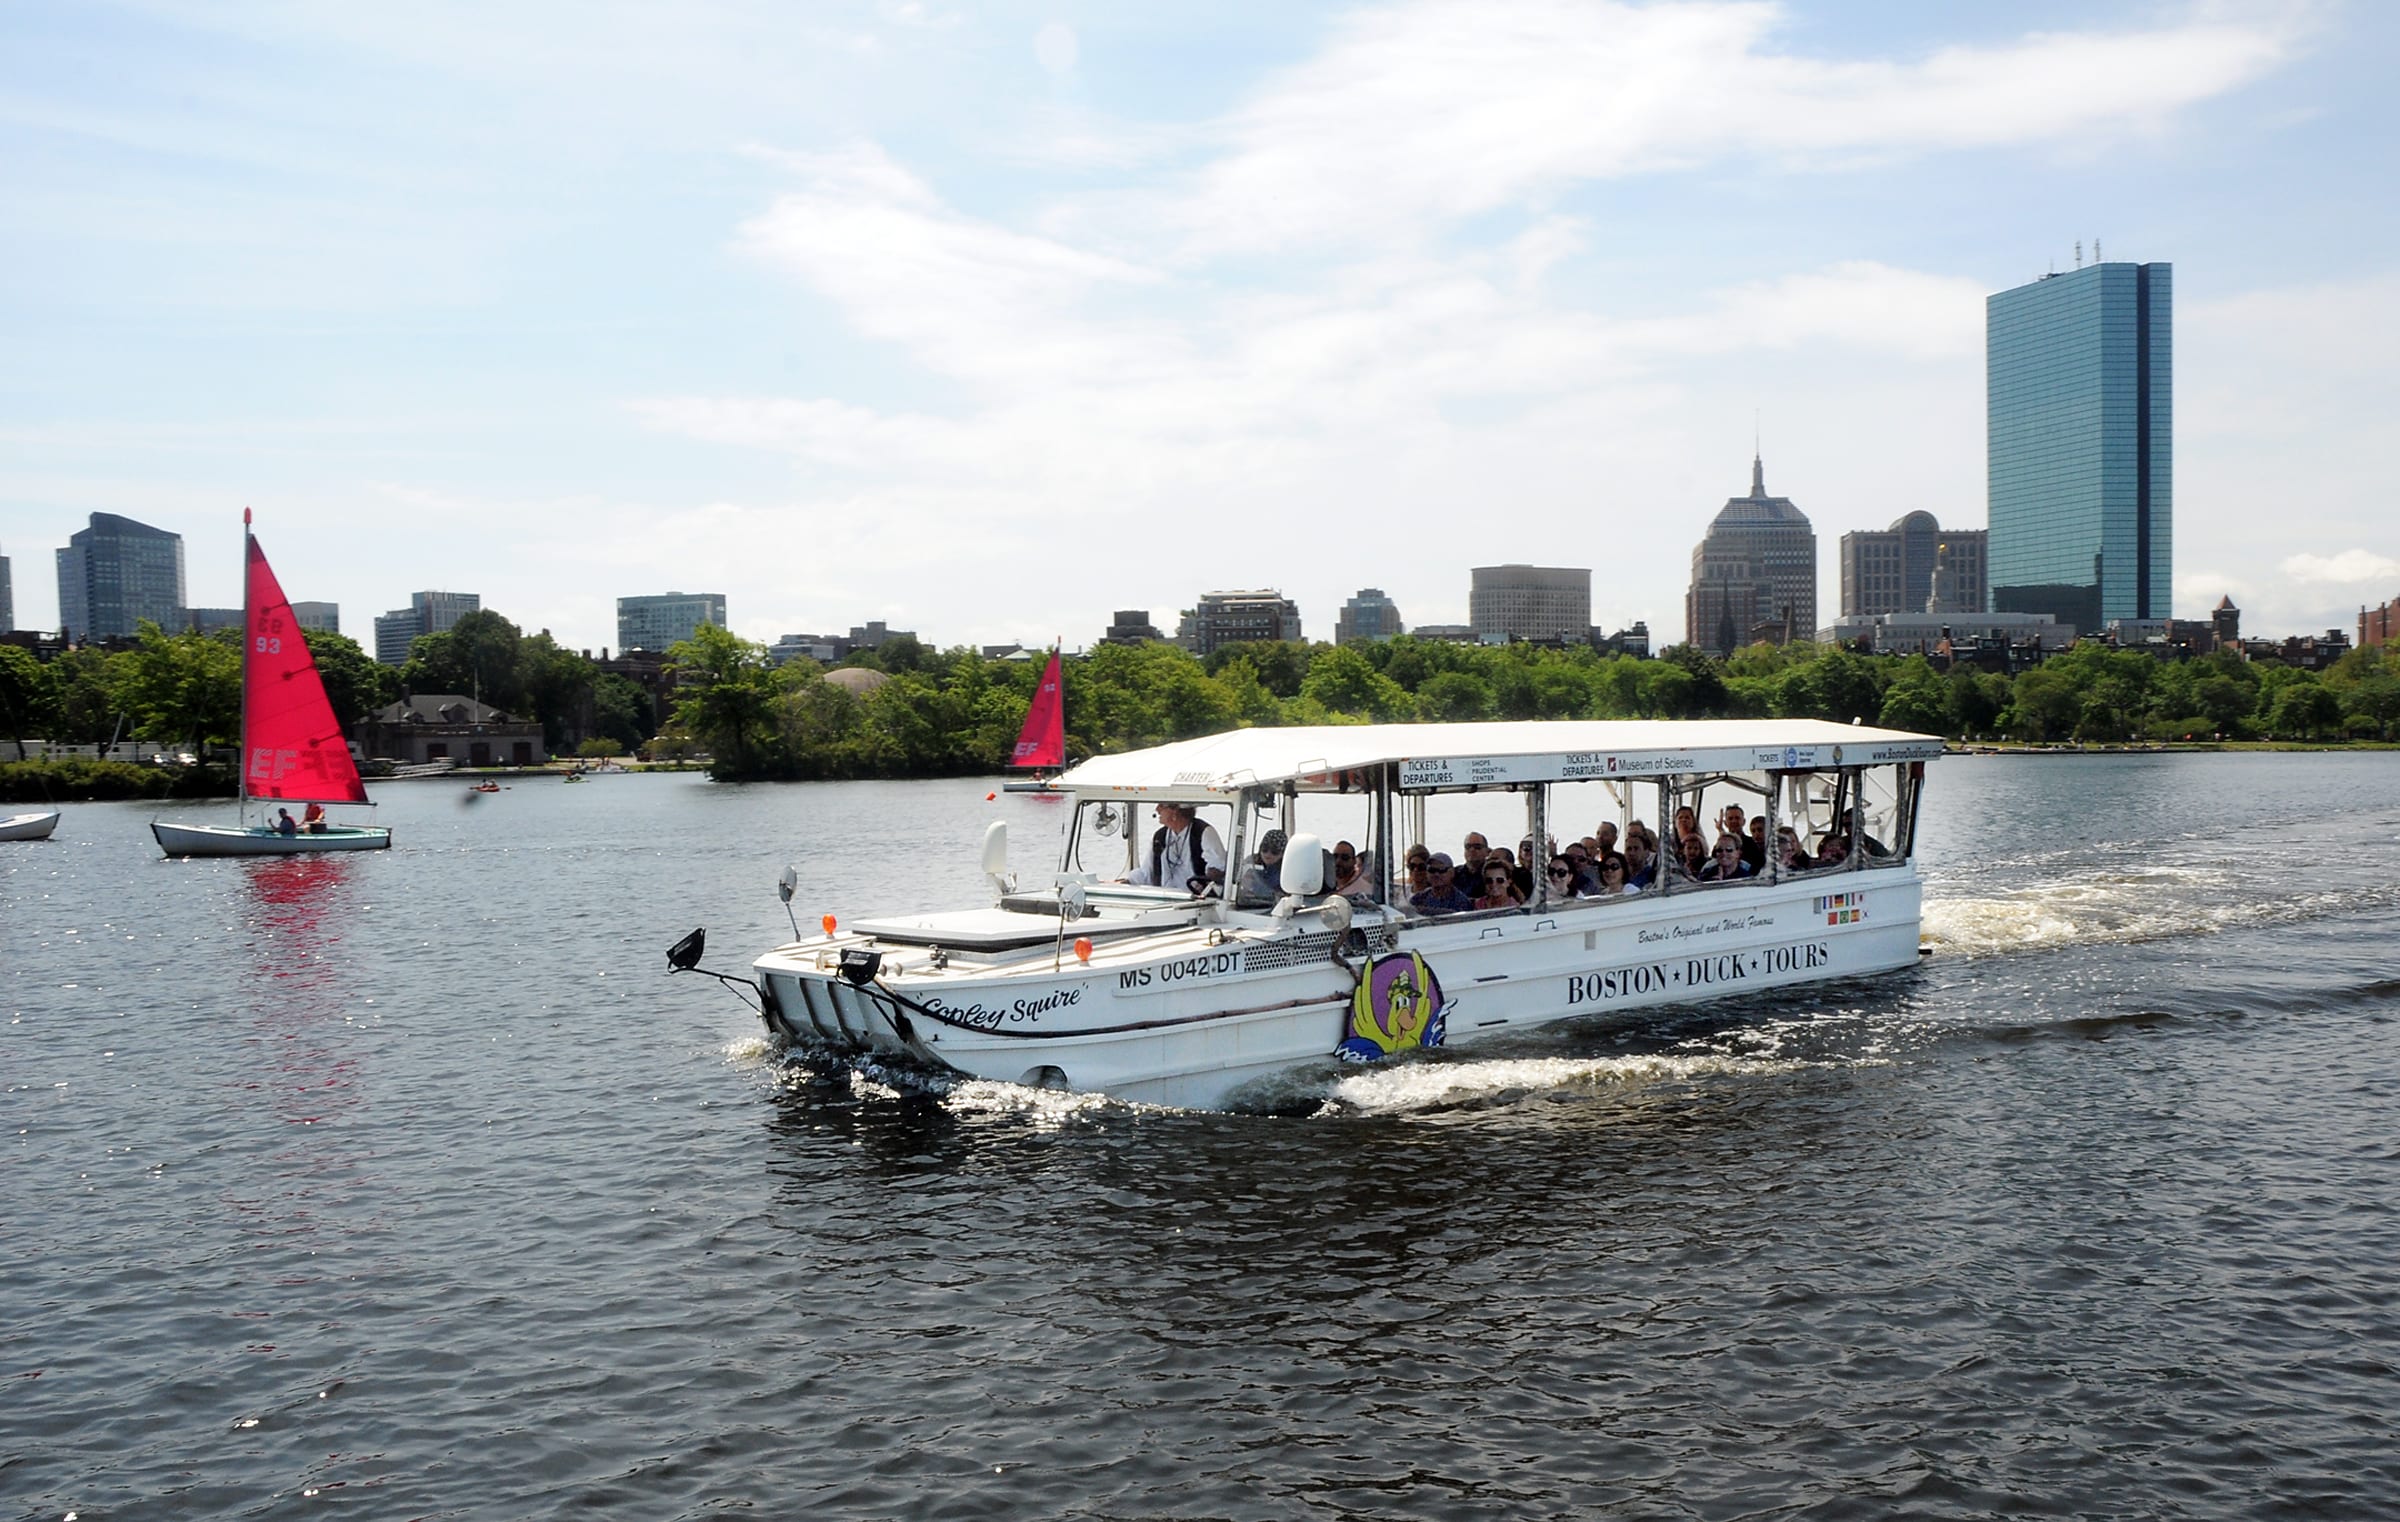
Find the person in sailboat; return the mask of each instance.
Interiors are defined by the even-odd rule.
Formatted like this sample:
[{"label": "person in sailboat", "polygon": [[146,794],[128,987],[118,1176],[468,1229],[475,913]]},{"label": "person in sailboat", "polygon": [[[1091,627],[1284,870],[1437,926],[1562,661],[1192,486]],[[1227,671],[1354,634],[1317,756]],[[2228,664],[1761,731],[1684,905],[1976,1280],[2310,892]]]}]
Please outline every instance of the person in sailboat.
[{"label": "person in sailboat", "polygon": [[1225,880],[1226,855],[1222,839],[1214,827],[1198,820],[1195,811],[1186,805],[1162,802],[1155,807],[1159,825],[1153,836],[1149,850],[1124,880],[1131,885],[1181,886],[1196,897],[1221,888]]},{"label": "person in sailboat", "polygon": [[306,805],[302,819],[302,828],[307,834],[324,834],[327,828],[327,817],[322,804],[312,801]]},{"label": "person in sailboat", "polygon": [[285,836],[296,836],[299,826],[286,807],[278,807],[275,829],[278,834]]}]

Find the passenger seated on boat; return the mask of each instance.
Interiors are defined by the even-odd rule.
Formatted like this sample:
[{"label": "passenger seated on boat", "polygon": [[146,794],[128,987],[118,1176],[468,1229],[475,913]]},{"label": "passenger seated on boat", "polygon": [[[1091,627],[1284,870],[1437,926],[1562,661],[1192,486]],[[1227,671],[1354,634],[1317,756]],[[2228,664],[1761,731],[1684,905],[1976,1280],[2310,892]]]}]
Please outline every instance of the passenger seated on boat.
[{"label": "passenger seated on boat", "polygon": [[1801,847],[1796,832],[1789,826],[1779,827],[1777,837],[1779,870],[1785,874],[1810,870],[1815,864]]},{"label": "passenger seated on boat", "polygon": [[1620,833],[1616,822],[1603,820],[1595,829],[1590,839],[1595,858],[1614,852],[1618,849]]},{"label": "passenger seated on boat", "polygon": [[1618,896],[1641,891],[1628,883],[1630,872],[1626,856],[1611,850],[1596,861],[1595,870],[1599,883],[1600,896]]},{"label": "passenger seated on boat", "polygon": [[1748,827],[1749,840],[1745,847],[1745,859],[1751,861],[1754,873],[1763,872],[1767,853],[1766,816],[1762,814],[1751,818]]},{"label": "passenger seated on boat", "polygon": [[1753,875],[1751,867],[1744,858],[1743,852],[1746,836],[1729,831],[1719,836],[1710,861],[1697,873],[1699,880],[1707,882],[1729,881]]},{"label": "passenger seated on boat", "polygon": [[1428,862],[1426,872],[1430,885],[1423,891],[1411,896],[1411,905],[1417,912],[1428,915],[1443,915],[1465,911],[1475,907],[1475,900],[1456,885],[1454,864],[1445,853],[1433,853]]},{"label": "passenger seated on boat", "polygon": [[1481,910],[1505,909],[1520,907],[1524,901],[1517,893],[1513,875],[1507,864],[1494,855],[1487,855],[1481,876],[1482,892],[1474,901],[1474,908]]},{"label": "passenger seated on boat", "polygon": [[1160,826],[1154,833],[1149,852],[1123,880],[1132,885],[1182,887],[1197,898],[1225,881],[1225,849],[1214,827],[1197,820],[1194,810],[1182,804],[1160,803],[1156,810]]},{"label": "passenger seated on boat", "polygon": [[1355,902],[1368,903],[1374,900],[1375,888],[1365,856],[1358,852],[1352,843],[1346,840],[1336,842],[1331,855],[1334,876],[1332,891]]},{"label": "passenger seated on boat", "polygon": [[1460,875],[1471,883],[1478,879],[1490,850],[1487,839],[1479,833],[1470,832],[1465,838],[1459,863]]},{"label": "passenger seated on boat", "polygon": [[1432,884],[1428,871],[1432,853],[1422,843],[1410,846],[1403,861],[1406,871],[1404,886],[1407,895],[1413,900],[1416,895],[1428,890]]},{"label": "passenger seated on boat", "polygon": [[1680,875],[1688,880],[1698,881],[1710,863],[1710,851],[1701,837],[1697,833],[1680,836],[1673,862]]},{"label": "passenger seated on boat", "polygon": [[1563,853],[1552,857],[1545,867],[1545,882],[1547,897],[1554,901],[1582,896],[1578,887],[1579,875],[1573,862]]},{"label": "passenger seated on boat", "polygon": [[313,834],[324,834],[327,828],[327,819],[322,805],[312,801],[305,807],[302,824],[306,832]]},{"label": "passenger seated on boat", "polygon": [[1747,875],[1763,870],[1765,860],[1763,838],[1754,841],[1745,826],[1745,811],[1742,805],[1736,803],[1725,805],[1720,816],[1720,845],[1725,835],[1732,835],[1748,870]]},{"label": "passenger seated on boat", "polygon": [[1814,863],[1817,868],[1829,868],[1839,866],[1846,861],[1849,853],[1847,840],[1840,832],[1829,834],[1820,842]]},{"label": "passenger seated on boat", "polygon": [[1628,891],[1637,891],[1654,886],[1656,875],[1656,857],[1654,843],[1648,830],[1640,827],[1638,822],[1626,831],[1624,854],[1627,866],[1626,887]]},{"label": "passenger seated on boat", "polygon": [[1246,904],[1272,904],[1281,894],[1280,870],[1288,842],[1287,833],[1279,828],[1264,833],[1250,864],[1242,875],[1236,902]]},{"label": "passenger seated on boat", "polygon": [[1598,885],[1597,878],[1592,869],[1592,853],[1581,841],[1569,843],[1562,853],[1576,872],[1575,891],[1578,896],[1587,896],[1597,891]]},{"label": "passenger seated on boat", "polygon": [[1495,847],[1492,853],[1493,857],[1502,861],[1507,867],[1520,904],[1531,903],[1534,897],[1534,881],[1530,869],[1518,861],[1515,853],[1507,847]]},{"label": "passenger seated on boat", "polygon": [[285,836],[295,836],[298,832],[298,826],[288,809],[278,807],[275,828],[276,832]]},{"label": "passenger seated on boat", "polygon": [[1681,855],[1681,842],[1687,838],[1700,838],[1703,843],[1703,855],[1706,851],[1706,843],[1697,824],[1695,810],[1689,805],[1676,808],[1673,818],[1673,837],[1676,843],[1672,853],[1679,859]]}]

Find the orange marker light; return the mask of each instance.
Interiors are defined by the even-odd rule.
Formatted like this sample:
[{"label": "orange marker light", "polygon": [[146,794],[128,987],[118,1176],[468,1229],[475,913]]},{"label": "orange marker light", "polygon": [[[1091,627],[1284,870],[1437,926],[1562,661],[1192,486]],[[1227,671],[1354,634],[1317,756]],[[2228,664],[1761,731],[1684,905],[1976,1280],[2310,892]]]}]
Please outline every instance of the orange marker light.
[{"label": "orange marker light", "polygon": [[1079,962],[1088,964],[1093,953],[1093,943],[1089,937],[1078,937],[1074,943],[1074,950]]},{"label": "orange marker light", "polygon": [[829,938],[835,934],[837,926],[837,920],[834,914],[828,913],[822,916],[821,923],[824,934]]},{"label": "orange marker light", "polygon": [[994,801],[996,798],[996,791],[987,792],[986,801]]}]

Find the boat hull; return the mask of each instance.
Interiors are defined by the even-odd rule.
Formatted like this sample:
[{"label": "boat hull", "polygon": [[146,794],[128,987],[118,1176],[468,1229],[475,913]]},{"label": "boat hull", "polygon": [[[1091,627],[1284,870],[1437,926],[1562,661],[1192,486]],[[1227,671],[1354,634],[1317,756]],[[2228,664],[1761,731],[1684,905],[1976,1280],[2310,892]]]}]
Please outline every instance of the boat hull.
[{"label": "boat hull", "polygon": [[283,834],[271,828],[189,825],[153,821],[151,827],[161,849],[170,857],[285,856],[326,852],[387,849],[392,834],[387,828],[333,827],[322,833]]},{"label": "boat hull", "polygon": [[60,818],[58,811],[43,812],[21,814],[0,819],[0,841],[31,841],[49,839]]},{"label": "boat hull", "polygon": [[[936,969],[917,948],[876,945],[856,935],[779,947],[756,962],[771,1034],[802,1047],[902,1059],[965,1077],[1105,1093],[1121,1099],[1196,1108],[1225,1108],[1260,1079],[1334,1059],[1350,1033],[1362,966],[1392,955],[1417,957],[1436,986],[1444,1046],[1462,1046],[1559,1021],[1686,1004],[1911,967],[1919,960],[1920,879],[1910,866],[1751,884],[1361,927],[1372,939],[1364,947],[1321,928],[1312,913],[1284,922],[1234,914],[1226,924],[1099,944],[1089,965],[1043,948],[961,972],[959,957]],[[842,949],[878,949],[884,963],[866,984],[848,982],[838,968]]]}]

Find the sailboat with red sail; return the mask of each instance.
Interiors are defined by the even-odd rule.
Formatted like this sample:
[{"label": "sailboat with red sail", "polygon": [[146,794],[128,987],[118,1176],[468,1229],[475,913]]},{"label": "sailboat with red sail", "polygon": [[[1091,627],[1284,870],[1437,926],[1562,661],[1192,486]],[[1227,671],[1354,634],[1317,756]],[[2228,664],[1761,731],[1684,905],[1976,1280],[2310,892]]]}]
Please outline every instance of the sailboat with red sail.
[{"label": "sailboat with red sail", "polygon": [[1034,769],[1037,775],[1004,783],[1004,791],[1046,793],[1055,791],[1049,778],[1065,765],[1065,736],[1063,710],[1063,683],[1060,653],[1052,650],[1009,763],[1012,768]]},{"label": "sailboat with red sail", "polygon": [[[290,818],[288,805],[369,804],[363,783],[293,610],[252,532],[250,512],[244,509],[246,555],[241,744],[239,755],[240,816],[233,827],[152,822],[153,834],[168,856],[286,855],[389,848],[391,833],[387,828],[332,825],[314,808],[305,827]],[[251,803],[280,805],[275,819],[252,824]]]}]

